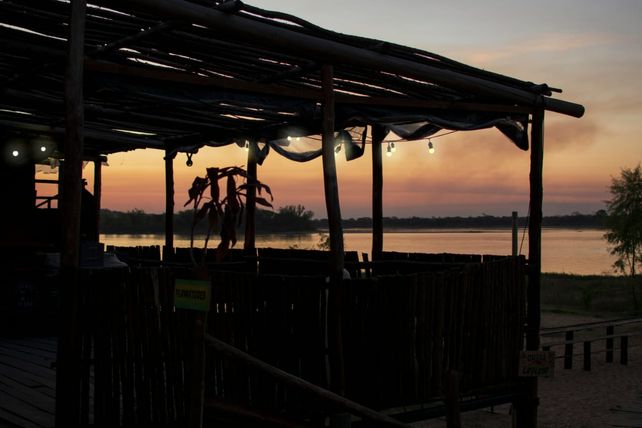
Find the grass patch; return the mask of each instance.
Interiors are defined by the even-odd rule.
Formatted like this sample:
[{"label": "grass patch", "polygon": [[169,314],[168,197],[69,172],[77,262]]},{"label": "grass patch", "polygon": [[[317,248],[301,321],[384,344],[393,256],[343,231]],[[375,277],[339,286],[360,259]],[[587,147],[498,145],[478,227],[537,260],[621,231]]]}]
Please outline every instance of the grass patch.
[{"label": "grass patch", "polygon": [[[580,275],[549,273],[542,275],[541,303],[546,310],[553,311],[565,311],[569,313],[580,313],[589,315],[610,314],[625,316],[636,315],[642,315],[639,302],[642,296],[642,277],[634,278],[617,276]],[[634,302],[633,295],[633,286],[638,302]]]}]

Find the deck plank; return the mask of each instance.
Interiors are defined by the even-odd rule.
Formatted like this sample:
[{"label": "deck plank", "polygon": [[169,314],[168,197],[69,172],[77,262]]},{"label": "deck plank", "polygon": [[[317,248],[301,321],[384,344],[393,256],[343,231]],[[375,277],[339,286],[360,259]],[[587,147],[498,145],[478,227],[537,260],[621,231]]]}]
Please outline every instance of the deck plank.
[{"label": "deck plank", "polygon": [[38,388],[30,388],[20,383],[7,378],[0,378],[0,391],[12,396],[17,399],[27,402],[36,407],[53,415],[55,411],[55,398],[42,393]]},{"label": "deck plank", "polygon": [[0,354],[0,365],[9,366],[42,379],[44,385],[55,387],[55,370],[48,368],[26,361],[22,359]]},{"label": "deck plank", "polygon": [[53,428],[55,419],[53,414],[41,410],[2,391],[0,391],[0,401],[2,408],[5,412],[9,412],[29,421],[40,427],[51,427]]},{"label": "deck plank", "polygon": [[55,421],[55,369],[52,369],[52,364],[55,360],[55,338],[0,338],[0,428],[47,428],[54,427]]}]

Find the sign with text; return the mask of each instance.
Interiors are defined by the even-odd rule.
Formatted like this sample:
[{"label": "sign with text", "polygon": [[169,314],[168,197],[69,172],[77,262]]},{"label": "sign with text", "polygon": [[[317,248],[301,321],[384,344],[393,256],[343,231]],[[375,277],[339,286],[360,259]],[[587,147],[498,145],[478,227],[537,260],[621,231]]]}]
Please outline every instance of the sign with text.
[{"label": "sign with text", "polygon": [[518,368],[520,377],[552,377],[554,373],[555,361],[555,353],[551,351],[520,351],[519,365]]},{"label": "sign with text", "polygon": [[210,281],[198,280],[176,279],[174,299],[174,306],[178,309],[187,309],[208,312],[211,298]]}]

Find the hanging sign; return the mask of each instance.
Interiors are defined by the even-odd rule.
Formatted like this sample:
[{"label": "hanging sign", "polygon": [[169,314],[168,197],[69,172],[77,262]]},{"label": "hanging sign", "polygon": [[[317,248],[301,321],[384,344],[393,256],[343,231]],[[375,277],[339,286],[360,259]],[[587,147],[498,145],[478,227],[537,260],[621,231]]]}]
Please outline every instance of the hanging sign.
[{"label": "hanging sign", "polygon": [[198,280],[176,279],[174,298],[174,306],[178,309],[185,309],[201,311],[209,311],[211,296],[210,281]]},{"label": "hanging sign", "polygon": [[520,377],[552,377],[554,373],[555,361],[555,353],[552,351],[522,351],[520,354],[518,370]]}]

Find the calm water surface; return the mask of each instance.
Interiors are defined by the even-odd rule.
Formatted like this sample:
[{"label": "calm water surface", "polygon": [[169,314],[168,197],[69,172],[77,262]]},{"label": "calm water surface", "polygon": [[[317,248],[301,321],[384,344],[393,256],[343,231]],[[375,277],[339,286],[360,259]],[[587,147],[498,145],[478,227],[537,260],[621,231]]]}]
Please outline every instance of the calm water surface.
[{"label": "calm water surface", "polygon": [[[612,265],[615,259],[608,253],[607,242],[602,238],[603,230],[596,230],[544,229],[542,237],[542,263],[544,272],[561,272],[577,274],[599,274],[612,273]],[[492,254],[507,255],[511,253],[511,232],[502,230],[414,230],[406,232],[388,232],[384,234],[384,250],[394,251],[437,253],[442,252],[474,254]],[[257,247],[291,248],[317,248],[322,236],[318,233],[306,233],[304,234],[281,234],[257,236],[256,243]],[[122,235],[108,234],[101,236],[101,241],[107,245],[125,246],[148,245],[164,245],[164,235]],[[344,235],[346,249],[369,253],[371,248],[371,235],[366,231],[346,231]],[[521,230],[517,247],[521,246],[521,254],[528,254],[528,236],[523,239]],[[176,236],[175,245],[181,247],[189,247],[189,237]],[[216,246],[216,241],[212,241],[210,247]]]}]

